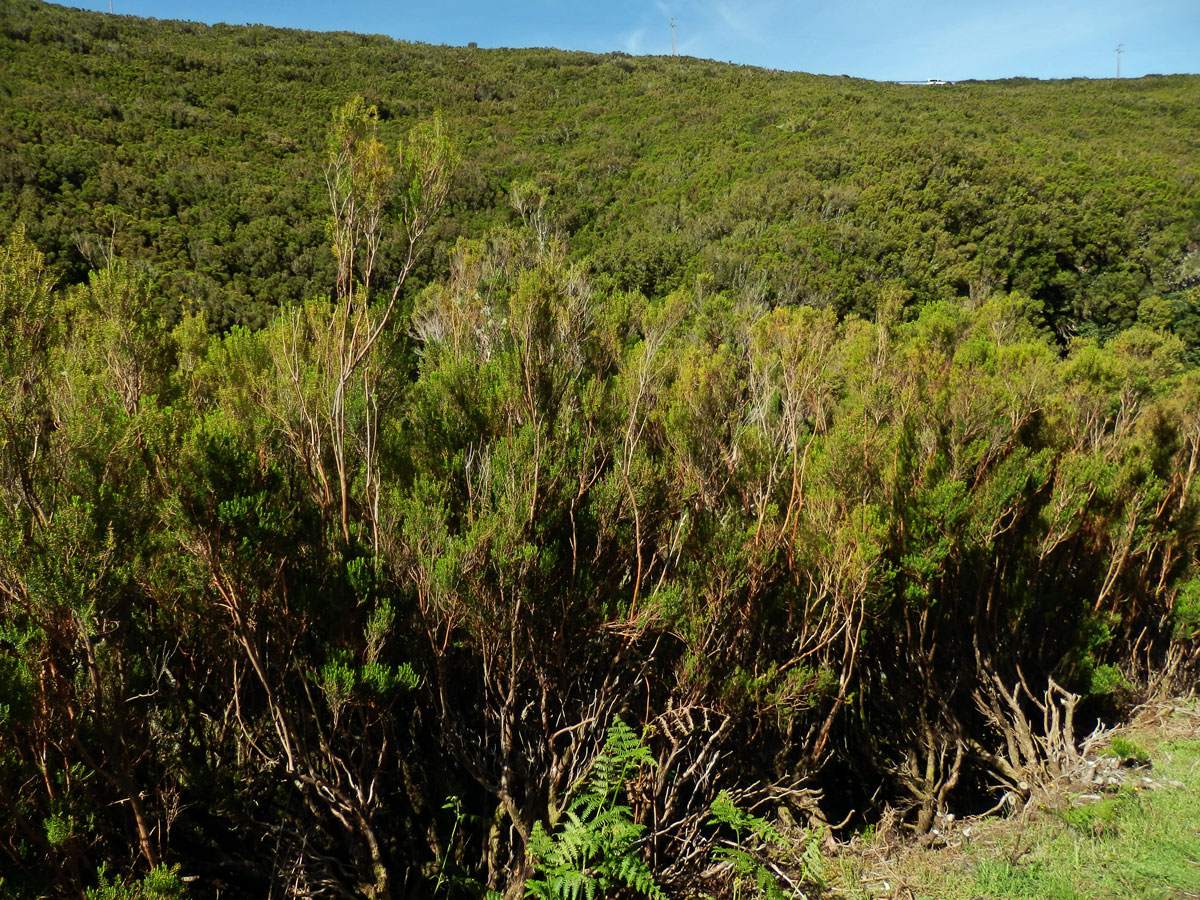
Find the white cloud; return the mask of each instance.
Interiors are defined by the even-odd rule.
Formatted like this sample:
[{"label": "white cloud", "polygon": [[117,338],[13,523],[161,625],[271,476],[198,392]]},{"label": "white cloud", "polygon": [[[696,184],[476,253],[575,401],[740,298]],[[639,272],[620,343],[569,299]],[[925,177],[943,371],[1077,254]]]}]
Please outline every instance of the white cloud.
[{"label": "white cloud", "polygon": [[624,52],[634,55],[642,53],[645,45],[646,28],[642,27],[634,30],[624,35],[621,42],[623,47]]}]

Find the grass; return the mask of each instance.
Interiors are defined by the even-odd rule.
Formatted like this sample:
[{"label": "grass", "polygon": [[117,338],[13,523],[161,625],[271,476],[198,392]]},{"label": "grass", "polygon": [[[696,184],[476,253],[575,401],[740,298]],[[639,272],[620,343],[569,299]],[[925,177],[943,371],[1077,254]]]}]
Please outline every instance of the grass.
[{"label": "grass", "polygon": [[1148,774],[1159,787],[1149,790],[1136,775],[1118,791],[1091,804],[1062,812],[1042,811],[1023,821],[998,818],[973,822],[958,830],[959,846],[927,850],[909,848],[870,866],[866,857],[844,863],[839,895],[856,898],[903,898],[907,900],[1113,900],[1120,897],[1147,900],[1200,900],[1200,738],[1196,731],[1197,714],[1193,708],[1166,719],[1134,726],[1116,741],[1116,756],[1137,757],[1128,748],[1143,750],[1153,764]]}]

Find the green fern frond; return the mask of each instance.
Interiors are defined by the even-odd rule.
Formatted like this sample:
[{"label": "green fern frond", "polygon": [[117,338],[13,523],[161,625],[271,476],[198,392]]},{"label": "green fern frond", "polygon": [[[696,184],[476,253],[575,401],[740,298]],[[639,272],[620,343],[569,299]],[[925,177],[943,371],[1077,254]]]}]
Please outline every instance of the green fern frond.
[{"label": "green fern frond", "polygon": [[653,758],[634,730],[616,717],[607,732],[604,747],[593,762],[584,788],[569,806],[557,830],[550,835],[540,823],[535,824],[528,845],[529,853],[538,867],[539,877],[527,880],[526,895],[543,900],[592,900],[609,896],[613,888],[620,884],[652,900],[666,900],[665,894],[655,882],[651,871],[637,851],[645,827],[634,822],[631,807],[618,802],[630,778],[643,768],[656,764]]},{"label": "green fern frond", "polygon": [[[730,863],[736,892],[749,888],[748,896],[753,896],[761,900],[790,900],[794,895],[781,885],[771,865],[772,859],[779,860],[781,852],[786,851],[794,842],[788,840],[768,821],[738,807],[728,794],[722,791],[709,807],[712,817],[707,824],[725,826],[734,832],[735,841],[728,846],[714,848],[713,857]],[[793,866],[798,861],[805,880],[822,884],[821,876],[823,869],[820,853],[821,831],[811,831],[803,844],[803,852],[797,861],[795,853],[791,854],[790,862]]]}]

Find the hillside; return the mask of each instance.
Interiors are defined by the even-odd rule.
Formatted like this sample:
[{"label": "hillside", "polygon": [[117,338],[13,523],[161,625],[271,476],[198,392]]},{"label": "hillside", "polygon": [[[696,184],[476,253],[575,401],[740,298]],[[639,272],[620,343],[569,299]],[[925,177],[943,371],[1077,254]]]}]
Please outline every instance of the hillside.
[{"label": "hillside", "polygon": [[[1066,805],[1137,748],[1095,737],[1148,698],[1193,692],[1200,672],[1200,425],[1197,78],[912,87],[752,70],[693,60],[414,46],[380,38],[116,19],[18,0],[0,5],[0,830],[0,894],[104,900],[294,897],[773,899],[829,893],[837,843],[879,837],[855,878],[884,873],[898,834],[931,844],[964,816],[1054,808],[1086,828],[1172,816],[1190,794],[1143,807],[1115,789],[1081,813]],[[1161,851],[1175,885],[1191,885],[1187,848]],[[1018,855],[974,869],[1027,881]]]},{"label": "hillside", "polygon": [[[801,303],[869,314],[883,291],[896,285],[916,303],[1018,289],[1043,303],[1057,332],[1107,335],[1134,322],[1146,296],[1177,294],[1200,279],[1200,111],[1200,78],[956,84],[940,89],[767,71],[694,59],[423,46],[379,37],[163,22],[74,11],[24,0],[8,0],[0,20],[0,230],[20,221],[67,282],[79,281],[109,254],[148,261],[165,293],[201,301],[215,324],[263,323],[269,307],[329,292],[333,262],[324,245],[325,200],[321,157],[329,112],[356,94],[379,106],[384,140],[396,140],[419,119],[439,110],[462,144],[464,160],[422,281],[444,270],[447,249],[457,235],[478,237],[494,224],[514,221],[506,198],[513,184],[533,179],[549,193],[551,220],[571,236],[572,253],[621,286],[655,297],[703,276],[712,289],[775,304]],[[1195,297],[1177,297],[1166,314],[1193,347],[1200,338]]]}]

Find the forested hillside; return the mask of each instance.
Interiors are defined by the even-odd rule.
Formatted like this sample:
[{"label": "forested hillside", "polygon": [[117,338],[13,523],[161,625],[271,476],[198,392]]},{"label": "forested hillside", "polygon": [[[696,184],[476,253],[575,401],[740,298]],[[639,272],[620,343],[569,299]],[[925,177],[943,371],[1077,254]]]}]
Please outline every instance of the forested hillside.
[{"label": "forested hillside", "polygon": [[0,8],[0,675],[0,889],[6,896],[95,898],[791,896],[822,891],[824,844],[885,817],[925,836],[948,816],[1037,803],[1087,768],[1083,734],[1150,691],[1194,687],[1200,650],[1200,184],[1200,78],[909,87],[745,69],[696,60],[414,46],[380,38],[140,21],[21,2]]},{"label": "forested hillside", "polygon": [[21,0],[7,0],[0,15],[0,229],[20,221],[66,282],[79,282],[111,256],[147,262],[164,294],[200,300],[214,324],[264,324],[269,308],[331,289],[333,264],[324,239],[325,206],[320,157],[330,110],[356,94],[379,106],[383,139],[393,142],[418,120],[439,110],[462,144],[463,160],[422,281],[442,274],[452,239],[514,221],[507,199],[512,184],[532,179],[548,192],[553,223],[571,235],[572,258],[587,258],[617,286],[657,298],[704,276],[713,289],[774,305],[799,303],[867,314],[893,285],[921,303],[1016,289],[1044,303],[1060,338],[1075,333],[1105,335],[1134,322],[1147,296],[1170,296],[1165,314],[1193,347],[1200,339],[1195,300],[1178,294],[1200,280],[1200,182],[1200,78],[1179,77],[1103,82],[957,84],[940,89],[767,71],[691,59],[422,46],[376,37],[162,22],[79,12]]}]

